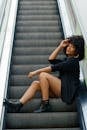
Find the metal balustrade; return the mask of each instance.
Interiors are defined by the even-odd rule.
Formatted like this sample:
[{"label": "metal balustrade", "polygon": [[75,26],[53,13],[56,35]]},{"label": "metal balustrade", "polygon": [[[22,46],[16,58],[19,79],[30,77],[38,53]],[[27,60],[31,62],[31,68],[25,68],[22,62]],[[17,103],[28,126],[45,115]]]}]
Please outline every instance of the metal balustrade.
[{"label": "metal balustrade", "polygon": [[5,37],[7,25],[8,18],[9,16],[9,12],[10,8],[11,0],[7,0],[9,1],[5,0],[4,1],[2,0],[0,2],[0,59],[1,61],[1,57],[3,49]]},{"label": "metal balustrade", "polygon": [[3,20],[1,29],[3,30],[0,30],[0,38],[2,38],[2,40],[1,39],[0,42],[1,45],[1,40],[3,45],[1,47],[0,45],[0,49],[2,52],[0,64],[0,130],[2,130],[3,119],[4,111],[3,100],[6,95],[7,89],[8,80],[9,72],[10,63],[11,55],[13,41],[14,33],[15,26],[16,16],[18,1],[19,0],[13,0],[15,1],[9,0],[7,0],[7,1],[6,5],[4,9]]}]

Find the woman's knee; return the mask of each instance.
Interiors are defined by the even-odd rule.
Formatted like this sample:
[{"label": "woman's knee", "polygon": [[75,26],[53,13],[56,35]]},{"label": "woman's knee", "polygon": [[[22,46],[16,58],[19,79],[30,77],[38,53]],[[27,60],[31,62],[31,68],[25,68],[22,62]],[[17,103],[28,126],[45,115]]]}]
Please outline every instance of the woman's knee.
[{"label": "woman's knee", "polygon": [[46,77],[45,78],[47,77],[47,73],[45,72],[41,72],[39,75],[39,79]]},{"label": "woman's knee", "polygon": [[37,91],[41,89],[40,86],[40,82],[38,81],[33,81],[31,85],[32,88],[36,91]]},{"label": "woman's knee", "polygon": [[38,86],[40,85],[39,81],[33,81],[31,85]]}]

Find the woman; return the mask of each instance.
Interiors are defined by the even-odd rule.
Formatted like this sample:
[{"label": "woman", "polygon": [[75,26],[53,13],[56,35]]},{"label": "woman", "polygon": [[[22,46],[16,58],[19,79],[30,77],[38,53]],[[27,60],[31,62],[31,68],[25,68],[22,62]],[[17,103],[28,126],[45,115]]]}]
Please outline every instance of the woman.
[{"label": "woman", "polygon": [[[39,109],[34,111],[37,112],[47,112],[51,110],[51,108],[49,102],[49,98],[50,96],[58,98],[60,98],[65,102],[68,104],[71,104],[75,99],[75,98],[77,91],[79,88],[80,81],[79,80],[79,61],[83,59],[84,57],[84,40],[82,36],[72,36],[62,41],[59,46],[55,49],[49,57],[49,61],[51,64],[50,66],[34,71],[29,73],[28,77],[31,78],[36,75],[40,76],[38,81],[33,81],[33,82],[29,87],[22,97],[17,101],[13,101],[6,99],[5,100],[5,104],[14,112],[19,112],[23,105],[25,104],[33,98],[37,91],[40,91],[42,95],[42,101]],[[67,58],[63,60],[60,60],[56,59],[56,58],[61,50],[62,51],[63,49],[65,53],[67,57]],[[53,72],[51,71],[58,71],[60,72],[60,76],[58,77],[56,77],[49,73]]]}]

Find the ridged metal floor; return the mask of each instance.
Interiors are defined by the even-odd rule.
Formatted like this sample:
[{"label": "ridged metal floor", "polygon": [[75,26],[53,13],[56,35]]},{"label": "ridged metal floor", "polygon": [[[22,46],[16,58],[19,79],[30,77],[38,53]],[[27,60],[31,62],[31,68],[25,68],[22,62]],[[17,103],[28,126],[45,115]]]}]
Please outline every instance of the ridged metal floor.
[{"label": "ridged metal floor", "polygon": [[[27,75],[28,75],[29,72],[46,66],[49,65],[48,58],[51,53],[57,45],[63,38],[63,34],[62,29],[59,13],[56,0],[19,0],[19,1],[16,26],[15,33],[14,43],[12,56],[11,67],[11,71],[9,79],[8,97],[12,99],[17,99],[21,97],[28,87],[33,80],[37,79],[37,76],[32,79],[28,79]],[[37,130],[35,129],[44,130],[80,130],[78,120],[75,104],[70,105],[67,105],[60,100],[62,99],[50,99],[50,101],[52,108],[52,112],[48,113],[33,113],[33,109],[34,110],[39,107],[40,101],[40,97],[41,97],[40,93],[37,93],[34,99],[24,106],[20,113],[6,113],[5,116],[5,130]],[[60,53],[60,58],[62,58],[64,54]]]}]

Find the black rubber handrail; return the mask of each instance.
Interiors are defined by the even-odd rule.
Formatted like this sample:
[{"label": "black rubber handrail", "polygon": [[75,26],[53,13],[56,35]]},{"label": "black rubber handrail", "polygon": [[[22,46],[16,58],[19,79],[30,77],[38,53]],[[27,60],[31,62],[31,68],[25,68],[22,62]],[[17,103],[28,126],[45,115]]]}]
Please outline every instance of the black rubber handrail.
[{"label": "black rubber handrail", "polygon": [[87,88],[85,83],[81,83],[81,86],[78,92],[78,97],[77,95],[76,102],[77,108],[79,120],[81,130],[87,130]]}]

